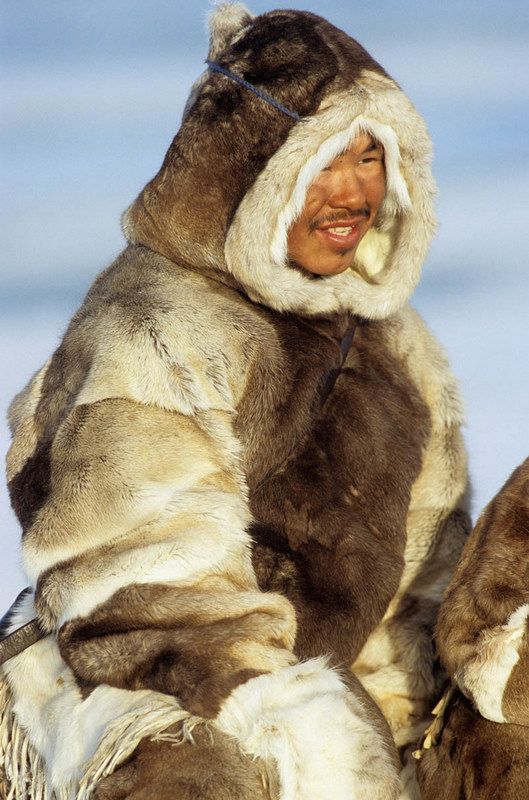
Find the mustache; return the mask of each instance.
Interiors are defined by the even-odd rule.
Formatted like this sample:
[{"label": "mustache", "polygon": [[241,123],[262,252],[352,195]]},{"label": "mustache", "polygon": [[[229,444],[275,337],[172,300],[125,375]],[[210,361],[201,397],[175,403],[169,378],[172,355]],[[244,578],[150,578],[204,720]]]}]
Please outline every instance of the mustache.
[{"label": "mustache", "polygon": [[314,219],[309,223],[309,230],[312,232],[324,224],[330,224],[341,221],[345,219],[354,219],[360,217],[364,217],[368,219],[370,215],[370,209],[365,205],[362,209],[350,209],[346,208],[338,212],[333,212]]}]

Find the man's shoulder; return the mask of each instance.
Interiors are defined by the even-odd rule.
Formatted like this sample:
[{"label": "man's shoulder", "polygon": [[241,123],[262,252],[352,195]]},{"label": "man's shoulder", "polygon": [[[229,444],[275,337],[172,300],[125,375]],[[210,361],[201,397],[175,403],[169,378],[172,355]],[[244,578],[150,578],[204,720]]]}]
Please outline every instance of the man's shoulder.
[{"label": "man's shoulder", "polygon": [[143,247],[132,246],[125,249],[112,265],[97,278],[71,322],[60,346],[51,360],[48,377],[58,370],[71,385],[78,403],[88,403],[109,397],[124,397],[169,408],[231,407],[236,400],[236,384],[246,370],[243,361],[246,341],[252,336],[251,313],[235,293],[205,276],[177,264]]},{"label": "man's shoulder", "polygon": [[442,417],[439,424],[449,421],[459,425],[464,421],[458,382],[451,369],[448,356],[445,350],[420,314],[408,304],[398,312],[384,321],[384,336],[389,347],[398,356],[409,375],[431,408],[436,408],[436,415]]},{"label": "man's shoulder", "polygon": [[131,352],[149,345],[162,350],[178,351],[183,349],[223,350],[236,340],[252,337],[255,326],[251,306],[237,292],[205,275],[174,262],[142,246],[133,245],[127,247],[106,270],[97,277],[67,328],[61,347],[65,350],[82,350],[88,358],[112,342],[117,355],[120,344]]},{"label": "man's shoulder", "polygon": [[220,311],[224,313],[234,304],[233,292],[217,290],[216,283],[200,273],[169,260],[163,256],[139,245],[129,245],[112,264],[97,277],[87,294],[82,305],[72,321],[73,327],[91,320],[112,319],[114,325],[120,322],[127,328],[157,323],[162,326],[183,323],[191,326],[207,318],[210,325],[215,325]]},{"label": "man's shoulder", "polygon": [[442,346],[420,313],[411,305],[407,304],[397,312],[377,323],[384,338],[392,349],[409,358],[426,358],[434,354],[446,362],[447,358]]}]

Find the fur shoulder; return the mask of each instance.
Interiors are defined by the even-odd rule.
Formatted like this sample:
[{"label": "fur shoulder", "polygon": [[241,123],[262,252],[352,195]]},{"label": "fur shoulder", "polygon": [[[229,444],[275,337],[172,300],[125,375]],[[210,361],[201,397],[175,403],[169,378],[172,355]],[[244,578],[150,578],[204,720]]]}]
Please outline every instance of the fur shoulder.
[{"label": "fur shoulder", "polygon": [[394,351],[403,358],[411,376],[429,407],[432,414],[432,426],[445,428],[454,425],[458,426],[464,423],[464,413],[457,380],[450,368],[448,358],[443,348],[434,336],[421,316],[415,309],[408,305],[384,323],[387,331],[388,342]]},{"label": "fur shoulder", "polygon": [[73,319],[61,345],[51,361],[49,372],[57,369],[70,374],[85,365],[75,404],[90,403],[113,397],[122,397],[188,414],[208,409],[232,411],[237,403],[249,359],[247,334],[255,323],[246,303],[238,300],[238,295],[227,287],[195,272],[185,269],[142,247],[129,247],[95,282],[83,305]]}]

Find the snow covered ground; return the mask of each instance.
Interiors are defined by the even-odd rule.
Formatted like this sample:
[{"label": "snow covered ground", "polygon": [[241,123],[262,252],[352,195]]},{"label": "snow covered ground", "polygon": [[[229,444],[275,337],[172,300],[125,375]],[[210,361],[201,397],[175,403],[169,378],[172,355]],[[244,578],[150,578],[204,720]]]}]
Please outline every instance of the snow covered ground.
[{"label": "snow covered ground", "polygon": [[[3,420],[8,402],[49,355],[95,274],[122,248],[118,216],[157,169],[178,123],[188,87],[202,69],[206,48],[204,25],[206,3],[182,4],[169,0],[92,0],[88,3],[59,0],[50,4],[29,0],[3,6],[1,155],[2,159],[0,301],[0,411]],[[464,394],[475,513],[489,500],[515,466],[529,454],[529,103],[528,58],[529,8],[525,2],[470,2],[435,4],[410,0],[388,0],[362,5],[341,0],[330,7],[304,0],[300,3],[280,2],[281,7],[302,7],[325,15],[358,38],[403,86],[427,119],[436,147],[435,171],[439,184],[439,231],[414,302],[447,350]],[[18,562],[19,529],[2,486],[0,514],[3,547],[0,563],[0,612],[25,583]],[[247,0],[255,13],[274,8],[271,2]],[[0,434],[2,456],[8,445],[7,426],[2,422]]]}]

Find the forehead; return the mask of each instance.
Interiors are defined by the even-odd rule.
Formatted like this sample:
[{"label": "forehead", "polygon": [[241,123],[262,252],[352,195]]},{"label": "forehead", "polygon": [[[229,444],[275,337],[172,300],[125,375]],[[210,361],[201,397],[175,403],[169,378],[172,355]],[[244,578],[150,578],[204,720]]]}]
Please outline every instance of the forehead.
[{"label": "forehead", "polygon": [[340,155],[350,154],[359,155],[368,150],[374,150],[382,147],[370,133],[364,132],[359,132],[344,151]]}]

